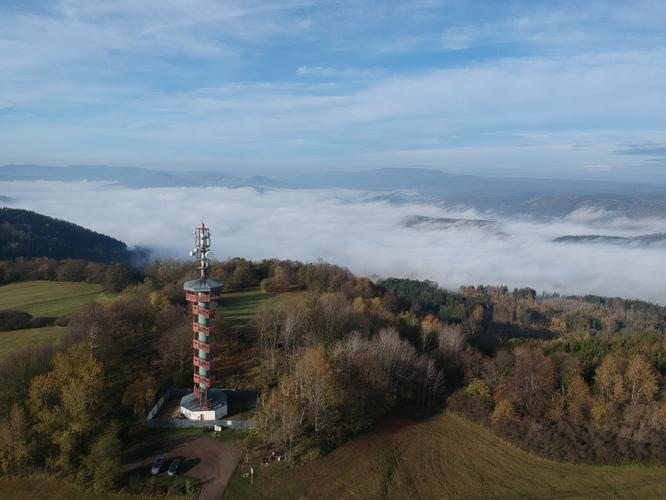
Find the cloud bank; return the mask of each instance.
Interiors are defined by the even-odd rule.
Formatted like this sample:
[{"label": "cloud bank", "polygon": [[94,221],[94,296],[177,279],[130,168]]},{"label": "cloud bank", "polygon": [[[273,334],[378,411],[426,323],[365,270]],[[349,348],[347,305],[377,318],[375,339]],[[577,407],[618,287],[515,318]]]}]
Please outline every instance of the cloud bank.
[{"label": "cloud bank", "polygon": [[[235,256],[257,259],[273,257],[312,261],[320,258],[349,268],[357,274],[379,277],[398,276],[433,280],[450,289],[473,284],[503,284],[512,287],[530,286],[538,290],[568,294],[596,294],[641,299],[666,304],[666,285],[661,272],[664,266],[664,245],[642,248],[629,246],[557,244],[551,241],[556,237],[569,234],[611,234],[625,236],[666,231],[666,220],[631,221],[593,210],[579,210],[567,217],[546,223],[522,219],[497,218],[491,214],[424,204],[393,205],[369,200],[370,196],[363,192],[340,190],[280,190],[260,192],[250,188],[231,189],[223,188],[194,189],[182,188],[130,189],[91,183],[25,182],[0,182],[0,193],[11,197],[10,206],[29,209],[73,222],[120,239],[128,243],[155,249],[158,255],[186,258],[191,245],[192,228],[204,219],[212,228],[214,253],[218,259]],[[404,219],[414,215],[454,218],[492,218],[501,224],[501,232],[466,226],[443,229],[405,226]]]}]

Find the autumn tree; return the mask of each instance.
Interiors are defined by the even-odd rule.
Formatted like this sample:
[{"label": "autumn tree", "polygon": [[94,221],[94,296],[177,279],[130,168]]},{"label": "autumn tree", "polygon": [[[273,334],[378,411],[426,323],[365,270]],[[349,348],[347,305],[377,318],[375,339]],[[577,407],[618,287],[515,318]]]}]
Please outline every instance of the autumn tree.
[{"label": "autumn tree", "polygon": [[589,408],[590,398],[590,390],[582,375],[579,363],[574,356],[568,353],[557,353],[551,358],[555,364],[557,389],[553,397],[553,402],[551,412],[551,417],[557,421],[567,418],[577,422],[581,422],[586,418],[586,414]]},{"label": "autumn tree", "polygon": [[295,382],[298,395],[303,400],[307,416],[311,422],[315,435],[328,426],[335,418],[337,394],[335,374],[322,346],[317,346],[306,349],[296,363],[295,368]]},{"label": "autumn tree", "polygon": [[555,386],[555,370],[552,360],[544,355],[543,351],[536,349],[519,349],[516,353],[516,361],[510,376],[499,392],[499,399],[506,399],[515,405],[527,415],[538,416],[546,411]]},{"label": "autumn tree", "polygon": [[626,367],[626,358],[611,353],[605,357],[597,369],[595,375],[595,381],[601,396],[605,400],[615,406],[619,406],[623,404],[628,400],[629,396],[626,385],[626,379],[624,375]]},{"label": "autumn tree", "polygon": [[278,387],[276,404],[278,412],[278,416],[276,429],[278,438],[284,450],[286,450],[288,458],[292,459],[294,445],[303,431],[302,421],[305,410],[304,406],[298,398],[296,381],[291,377],[287,375],[282,378]]},{"label": "autumn tree", "polygon": [[0,423],[0,473],[7,475],[18,472],[27,464],[30,459],[29,423],[25,413],[22,407],[15,405],[12,408],[7,419]]},{"label": "autumn tree", "polygon": [[108,430],[100,435],[93,443],[89,454],[85,462],[86,468],[90,473],[94,488],[98,492],[109,491],[116,487],[119,482],[123,472],[121,460],[122,444],[117,435],[117,430],[114,425],[110,425]]},{"label": "autumn tree", "polygon": [[124,407],[130,410],[135,417],[140,419],[145,417],[149,409],[155,402],[157,391],[157,382],[152,375],[143,375],[135,381],[130,384],[125,391],[122,398],[122,403]]},{"label": "autumn tree", "polygon": [[29,398],[29,405],[32,417],[37,421],[35,429],[49,446],[50,450],[46,453],[53,458],[55,467],[65,472],[71,471],[77,466],[91,436],[99,429],[108,410],[106,404],[107,398],[102,365],[92,356],[88,346],[84,343],[80,343],[55,356],[53,370],[47,374],[38,376],[32,382]]},{"label": "autumn tree", "polygon": [[421,321],[420,329],[421,335],[420,343],[421,345],[421,353],[427,352],[435,348],[438,344],[439,338],[442,334],[444,329],[443,323],[435,316],[431,314],[427,314]]},{"label": "autumn tree", "polygon": [[269,389],[261,392],[255,410],[253,418],[254,425],[253,432],[261,441],[267,450],[274,437],[277,429],[278,395],[276,389]]},{"label": "autumn tree", "polygon": [[659,380],[657,372],[653,368],[649,361],[642,354],[635,354],[629,360],[625,374],[626,380],[626,386],[628,391],[630,404],[634,406],[642,401],[647,402],[653,401],[658,390],[658,384]]}]

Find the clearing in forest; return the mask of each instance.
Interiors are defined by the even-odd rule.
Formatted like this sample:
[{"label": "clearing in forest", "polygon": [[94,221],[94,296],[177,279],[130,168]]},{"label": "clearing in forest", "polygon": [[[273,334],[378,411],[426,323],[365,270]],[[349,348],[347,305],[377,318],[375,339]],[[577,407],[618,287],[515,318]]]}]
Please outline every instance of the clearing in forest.
[{"label": "clearing in forest", "polygon": [[28,329],[9,331],[0,331],[0,361],[2,361],[6,356],[12,352],[27,348],[37,347],[55,342],[61,339],[67,333],[67,328],[61,327],[44,327],[42,328]]},{"label": "clearing in forest", "polygon": [[96,300],[108,298],[110,294],[104,294],[101,285],[95,284],[72,282],[38,281],[27,281],[0,286],[0,310],[14,309],[27,312],[36,317],[54,318],[70,315],[79,311],[88,303]]},{"label": "clearing in forest", "polygon": [[[81,310],[88,303],[98,300],[106,300],[114,295],[104,293],[101,285],[75,282],[27,281],[0,286],[0,310],[17,310],[26,312],[37,318],[48,318],[53,319],[74,314]],[[0,331],[0,362],[10,353],[26,348],[47,344],[58,341],[66,334],[67,328],[48,326],[47,327],[7,331]]]}]

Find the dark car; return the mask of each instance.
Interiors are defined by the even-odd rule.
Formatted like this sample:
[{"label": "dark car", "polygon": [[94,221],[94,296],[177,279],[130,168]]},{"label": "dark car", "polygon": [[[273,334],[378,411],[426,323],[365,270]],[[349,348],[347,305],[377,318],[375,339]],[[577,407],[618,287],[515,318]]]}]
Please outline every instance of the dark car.
[{"label": "dark car", "polygon": [[175,458],[171,463],[168,469],[168,474],[169,476],[173,476],[177,475],[181,460],[180,458]]},{"label": "dark car", "polygon": [[159,458],[155,460],[151,467],[151,474],[155,475],[159,474],[163,466],[165,461],[165,457],[159,457]]}]

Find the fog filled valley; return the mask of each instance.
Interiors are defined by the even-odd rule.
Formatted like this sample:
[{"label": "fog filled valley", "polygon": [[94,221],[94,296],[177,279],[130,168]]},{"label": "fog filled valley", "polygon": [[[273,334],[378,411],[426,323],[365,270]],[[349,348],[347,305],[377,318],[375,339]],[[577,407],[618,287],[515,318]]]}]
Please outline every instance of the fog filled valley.
[{"label": "fog filled valley", "polygon": [[334,188],[310,189],[239,187],[173,187],[129,188],[115,183],[79,181],[63,182],[58,181],[0,181],[0,193],[7,198],[6,206],[26,209],[67,220],[150,251],[152,258],[170,257],[185,259],[191,242],[185,237],[202,218],[214,229],[216,259],[238,256],[250,259],[277,258],[311,261],[321,260],[345,266],[357,274],[378,277],[396,276],[431,280],[452,291],[463,285],[505,285],[511,288],[530,287],[546,293],[619,296],[666,304],[666,282],[657,271],[664,263],[666,218],[636,215],[583,203],[563,216],[543,216],[527,213],[508,215],[489,210],[470,209],[455,201],[423,199],[408,190],[384,192]]}]

